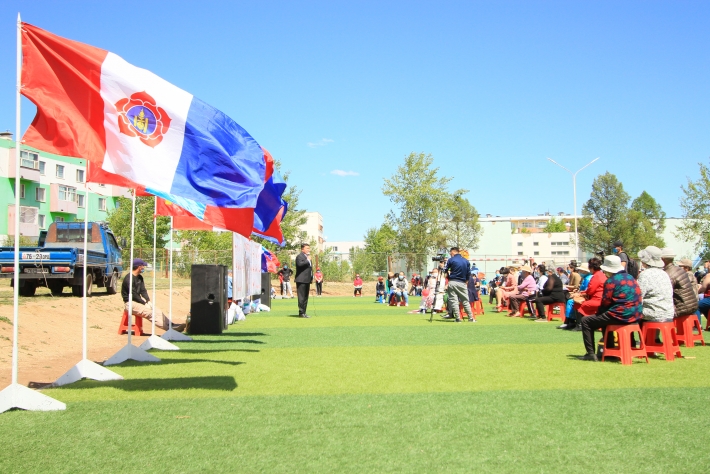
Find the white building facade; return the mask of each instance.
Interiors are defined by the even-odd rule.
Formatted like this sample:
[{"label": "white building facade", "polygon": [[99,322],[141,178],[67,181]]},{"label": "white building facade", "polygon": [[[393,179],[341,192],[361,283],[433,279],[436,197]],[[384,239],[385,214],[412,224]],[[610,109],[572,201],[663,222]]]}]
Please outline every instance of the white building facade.
[{"label": "white building facade", "polygon": [[304,215],[306,222],[298,228],[301,232],[305,232],[307,242],[311,241],[316,242],[318,252],[323,252],[325,249],[325,241],[322,215],[318,212],[305,212]]}]

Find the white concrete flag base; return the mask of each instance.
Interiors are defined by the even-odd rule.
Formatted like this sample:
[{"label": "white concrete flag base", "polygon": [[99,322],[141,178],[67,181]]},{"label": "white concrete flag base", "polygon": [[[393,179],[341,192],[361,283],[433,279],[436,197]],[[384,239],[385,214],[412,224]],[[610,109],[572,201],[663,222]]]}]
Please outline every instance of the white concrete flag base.
[{"label": "white concrete flag base", "polygon": [[169,341],[192,341],[191,337],[184,335],[184,334],[173,329],[170,329],[161,336],[164,340]]},{"label": "white concrete flag base", "polygon": [[166,350],[179,350],[179,347],[160,337],[156,335],[152,335],[140,345],[139,348],[147,351],[151,349]]},{"label": "white concrete flag base", "polygon": [[66,409],[66,404],[17,383],[13,383],[0,392],[0,413],[15,408],[31,411],[57,411]]},{"label": "white concrete flag base", "polygon": [[123,380],[122,376],[101,366],[92,361],[85,359],[83,359],[53,383],[52,386],[60,386],[70,384],[86,378],[99,381],[119,380]]},{"label": "white concrete flag base", "polygon": [[131,344],[127,344],[109,359],[104,362],[103,366],[119,364],[127,360],[135,360],[141,362],[160,362],[160,359]]}]

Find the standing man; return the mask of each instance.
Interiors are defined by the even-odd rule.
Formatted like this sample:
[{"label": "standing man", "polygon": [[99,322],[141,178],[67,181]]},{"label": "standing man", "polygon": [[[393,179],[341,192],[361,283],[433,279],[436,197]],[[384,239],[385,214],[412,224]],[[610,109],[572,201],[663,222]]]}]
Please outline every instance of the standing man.
[{"label": "standing man", "polygon": [[448,301],[447,306],[451,309],[456,322],[462,321],[459,311],[459,301],[461,301],[470,322],[475,322],[471,309],[468,297],[468,291],[467,284],[471,274],[469,261],[459,254],[459,247],[452,247],[449,252],[451,257],[447,262],[445,270],[448,274],[449,283],[447,291],[448,297]]},{"label": "standing man", "polygon": [[284,298],[288,297],[293,299],[292,286],[291,288],[290,278],[293,272],[288,266],[287,264],[284,264],[283,268],[278,272],[283,281],[282,282],[282,295]]},{"label": "standing man", "polygon": [[297,287],[297,296],[298,300],[299,316],[305,318],[309,318],[306,312],[308,301],[311,281],[313,280],[313,273],[310,258],[310,245],[303,243],[301,246],[301,253],[296,256],[296,273],[295,280]]}]

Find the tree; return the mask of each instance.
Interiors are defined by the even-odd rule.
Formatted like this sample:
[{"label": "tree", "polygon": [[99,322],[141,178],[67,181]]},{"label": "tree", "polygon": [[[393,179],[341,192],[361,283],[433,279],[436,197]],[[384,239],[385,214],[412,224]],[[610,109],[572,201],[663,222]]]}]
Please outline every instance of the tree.
[{"label": "tree", "polygon": [[567,232],[568,228],[563,220],[556,220],[553,216],[548,222],[544,228],[542,228],[542,232],[547,233],[552,233]]},{"label": "tree", "polygon": [[699,177],[697,181],[692,181],[689,177],[687,186],[681,186],[684,195],[680,200],[683,218],[683,223],[678,229],[677,236],[686,240],[695,242],[695,250],[704,258],[710,258],[710,168],[699,162]]},{"label": "tree", "polygon": [[[153,249],[153,218],[155,207],[155,197],[136,197],[134,249]],[[106,221],[120,243],[125,239],[124,258],[128,259],[131,237],[131,227],[132,199],[119,197],[114,210],[110,211]],[[170,217],[158,216],[157,221],[157,236],[156,245],[158,249],[165,247],[167,241],[166,237],[170,229]]]},{"label": "tree", "polygon": [[441,226],[442,214],[450,197],[446,189],[452,178],[439,176],[439,168],[433,167],[433,156],[422,153],[410,153],[389,180],[385,178],[382,190],[396,208],[386,215],[386,221],[396,232],[398,239],[397,251],[405,255],[408,268],[424,268],[426,255],[444,241],[444,237]]},{"label": "tree", "polygon": [[613,247],[614,241],[621,240],[627,253],[634,254],[649,245],[664,246],[664,242],[660,235],[665,225],[665,214],[653,198],[644,191],[633,203],[631,209],[628,205],[630,197],[614,174],[608,172],[597,177],[594,181],[590,198],[583,206],[583,217],[579,222],[579,245],[584,251],[609,253]]},{"label": "tree", "polygon": [[481,227],[478,221],[479,215],[476,209],[467,199],[462,197],[459,193],[450,198],[445,206],[444,215],[442,226],[444,241],[442,247],[449,247],[454,246],[471,251],[475,251],[478,247],[478,243],[481,233]]}]

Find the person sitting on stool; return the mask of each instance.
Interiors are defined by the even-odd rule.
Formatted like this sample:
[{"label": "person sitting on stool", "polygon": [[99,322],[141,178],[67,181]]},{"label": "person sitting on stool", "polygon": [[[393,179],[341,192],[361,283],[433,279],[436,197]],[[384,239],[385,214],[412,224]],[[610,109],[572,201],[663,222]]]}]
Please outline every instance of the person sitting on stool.
[{"label": "person sitting on stool", "polygon": [[[147,292],[142,275],[144,269],[147,265],[141,258],[134,258],[132,268],[132,315],[143,318],[150,322],[152,321],[154,312],[160,319],[156,319],[156,326],[167,331],[169,328],[170,319],[159,309],[153,306]],[[124,303],[127,312],[129,308],[129,295],[131,272],[124,277],[122,284],[121,293]],[[180,333],[185,330],[186,325],[173,323],[172,328]]]}]

